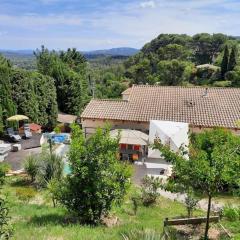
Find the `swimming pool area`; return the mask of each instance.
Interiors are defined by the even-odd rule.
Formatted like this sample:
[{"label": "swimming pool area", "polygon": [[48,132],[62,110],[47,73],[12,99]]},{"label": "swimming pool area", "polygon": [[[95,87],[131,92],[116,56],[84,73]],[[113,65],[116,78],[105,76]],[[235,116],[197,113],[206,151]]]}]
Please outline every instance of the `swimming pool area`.
[{"label": "swimming pool area", "polygon": [[51,139],[53,143],[59,144],[64,143],[69,144],[70,140],[70,134],[66,133],[44,133],[42,136],[42,137],[40,141],[41,145],[48,142],[49,140],[50,139]]},{"label": "swimming pool area", "polygon": [[65,162],[64,165],[64,171],[63,169],[64,175],[67,175],[71,173],[71,169],[69,165],[69,163]]}]

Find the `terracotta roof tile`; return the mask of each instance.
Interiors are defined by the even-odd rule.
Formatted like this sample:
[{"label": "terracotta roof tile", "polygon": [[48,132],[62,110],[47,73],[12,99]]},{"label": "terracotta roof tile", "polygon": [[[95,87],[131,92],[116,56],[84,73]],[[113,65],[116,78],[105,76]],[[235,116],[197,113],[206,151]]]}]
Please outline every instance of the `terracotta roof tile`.
[{"label": "terracotta roof tile", "polygon": [[231,128],[236,128],[236,121],[240,119],[240,89],[236,88],[208,88],[207,93],[205,88],[201,87],[173,87],[136,85],[127,91],[130,95],[128,101],[120,100],[92,100],[86,107],[81,116],[83,118],[106,119],[137,121],[147,122],[151,120],[162,120],[186,122],[195,125],[208,127],[219,126]]}]

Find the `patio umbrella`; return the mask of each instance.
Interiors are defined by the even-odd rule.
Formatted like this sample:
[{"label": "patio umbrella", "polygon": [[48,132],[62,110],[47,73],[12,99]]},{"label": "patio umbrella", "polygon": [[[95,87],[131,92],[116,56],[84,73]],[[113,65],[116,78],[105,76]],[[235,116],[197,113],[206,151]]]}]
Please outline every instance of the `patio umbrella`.
[{"label": "patio umbrella", "polygon": [[17,122],[17,127],[19,130],[19,121],[28,120],[30,119],[26,116],[24,115],[15,115],[13,116],[12,116],[8,118],[7,117],[7,121],[12,121],[10,122],[15,121]]},{"label": "patio umbrella", "polygon": [[7,121],[17,121],[28,120],[30,119],[26,116],[22,115],[16,115],[12,116],[8,118],[7,117]]}]

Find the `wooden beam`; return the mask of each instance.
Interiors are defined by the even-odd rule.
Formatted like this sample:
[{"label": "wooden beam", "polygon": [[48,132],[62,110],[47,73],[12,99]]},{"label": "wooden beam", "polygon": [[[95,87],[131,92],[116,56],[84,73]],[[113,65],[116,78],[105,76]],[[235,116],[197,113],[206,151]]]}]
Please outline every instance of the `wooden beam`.
[{"label": "wooden beam", "polygon": [[[173,219],[169,220],[167,217],[164,222],[164,226],[179,225],[186,225],[191,224],[195,225],[205,223],[207,219],[206,217],[198,217],[194,218],[189,218],[177,219]],[[209,222],[215,222],[215,223],[219,222],[219,216],[211,216],[209,220]]]}]

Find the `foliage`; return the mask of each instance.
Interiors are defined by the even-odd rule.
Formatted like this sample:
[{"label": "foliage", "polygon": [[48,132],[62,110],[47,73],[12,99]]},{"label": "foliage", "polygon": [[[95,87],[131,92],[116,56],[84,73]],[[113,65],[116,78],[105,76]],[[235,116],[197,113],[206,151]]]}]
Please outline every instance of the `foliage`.
[{"label": "foliage", "polygon": [[61,127],[59,125],[54,128],[54,132],[58,134],[61,133]]},{"label": "foliage", "polygon": [[59,189],[61,188],[61,181],[58,180],[60,179],[53,178],[48,182],[47,187],[47,189],[50,197],[52,201],[54,207],[56,207],[56,206],[58,202],[58,200],[60,197]]},{"label": "foliage", "polygon": [[229,56],[229,52],[228,45],[226,45],[224,51],[224,53],[221,65],[221,73],[223,80],[225,76],[225,75],[228,70]]},{"label": "foliage", "polygon": [[141,187],[142,195],[142,201],[144,206],[149,206],[156,203],[157,197],[161,196],[160,195],[158,191],[162,186],[162,182],[161,179],[153,177],[154,176],[145,176],[142,181],[142,189]]},{"label": "foliage", "polygon": [[229,220],[230,221],[239,221],[240,219],[240,207],[234,207],[230,205],[226,206],[223,209],[223,216]]},{"label": "foliage", "polygon": [[[172,162],[173,166],[173,173],[175,177],[172,181],[182,189],[192,188],[196,192],[201,191],[208,195],[208,207],[207,218],[209,219],[211,208],[211,203],[212,197],[226,185],[231,186],[236,186],[239,180],[239,175],[238,170],[240,163],[240,141],[239,137],[234,135],[229,131],[221,129],[215,129],[203,132],[192,136],[190,150],[189,160],[187,162],[181,153],[173,153],[168,146],[164,146],[161,142],[156,142],[155,147],[161,151],[166,160]],[[209,225],[209,221],[207,220],[206,227],[205,240],[207,237]]]},{"label": "foliage", "polygon": [[9,171],[10,167],[8,164],[4,163],[0,163],[0,187],[3,183],[4,184],[6,173]]},{"label": "foliage", "polygon": [[188,218],[192,217],[193,211],[196,209],[198,201],[194,196],[194,194],[190,191],[189,190],[185,199],[185,204],[188,214]]},{"label": "foliage", "polygon": [[152,230],[144,229],[140,230],[133,230],[127,233],[123,233],[122,235],[122,239],[125,240],[161,240],[162,238],[161,234],[158,233]]},{"label": "foliage", "polygon": [[13,231],[11,224],[9,223],[10,219],[9,214],[9,208],[5,197],[2,196],[2,185],[4,184],[5,180],[5,175],[8,170],[9,170],[9,166],[7,164],[1,163],[0,164],[0,239],[4,239],[5,240],[9,239],[12,235]]},{"label": "foliage", "polygon": [[9,223],[10,218],[9,217],[9,209],[4,198],[0,197],[0,239],[6,240],[10,239],[13,233],[13,229],[11,225]]},{"label": "foliage", "polygon": [[114,203],[120,203],[124,196],[129,186],[130,169],[128,165],[120,162],[117,157],[118,147],[118,139],[112,139],[110,136],[109,129],[97,129],[96,133],[86,140],[79,126],[73,124],[72,131],[72,140],[70,150],[69,158],[71,169],[71,174],[68,175],[66,180],[62,185],[60,202],[70,211],[74,212],[82,223],[97,224],[103,216],[108,214]]},{"label": "foliage", "polygon": [[53,153],[49,153],[49,152],[45,150],[38,156],[38,169],[36,179],[38,184],[43,187],[46,187],[49,182],[53,179],[55,179],[59,181],[62,179],[63,175],[64,163],[62,157]]},{"label": "foliage", "polygon": [[25,171],[31,179],[31,182],[34,182],[38,173],[39,165],[38,157],[34,155],[31,155],[27,157],[24,162],[24,169]]},{"label": "foliage", "polygon": [[184,79],[185,75],[184,77],[185,70],[188,64],[190,63],[184,62],[183,62],[176,60],[166,61],[168,60],[164,61],[160,61],[158,64],[158,74],[160,82],[165,85],[173,86],[180,85],[183,83]]},{"label": "foliage", "polygon": [[16,195],[19,200],[24,202],[27,203],[31,200],[30,199],[34,198],[36,195],[36,190],[31,187],[18,187],[16,190]]},{"label": "foliage", "polygon": [[[6,126],[7,125],[6,121],[7,117],[11,116],[17,113],[27,115],[31,120],[44,126],[53,127],[56,123],[57,114],[56,91],[53,80],[36,72],[32,72],[14,68],[11,65],[8,61],[1,57],[0,62],[0,72],[1,76],[0,78],[3,82],[0,86],[0,90],[2,98],[0,104],[0,112],[2,112],[0,119],[0,125]],[[0,127],[0,131],[2,131],[3,127]]]},{"label": "foliage", "polygon": [[11,65],[9,61],[4,58],[0,55],[0,97],[1,95],[0,102],[0,110],[1,108],[0,123],[1,127],[0,128],[0,132],[1,134],[3,130],[3,126],[6,126],[6,119],[16,113],[16,106],[12,98],[11,92],[12,90],[11,82],[10,81]]},{"label": "foliage", "polygon": [[59,109],[64,112],[79,115],[83,108],[89,99],[88,92],[88,85],[86,79],[86,61],[84,57],[75,49],[68,49],[67,52],[62,51],[59,53],[55,51],[50,51],[43,46],[40,50],[38,49],[34,52],[37,62],[38,71],[41,73],[51,77],[54,79],[55,85],[57,92],[57,100]]},{"label": "foliage", "polygon": [[[235,71],[235,69],[239,64],[237,51],[239,42],[235,39],[222,34],[214,34],[200,33],[202,34],[197,34],[192,37],[186,35],[172,34],[161,34],[143,47],[139,53],[127,59],[124,64],[125,68],[125,76],[130,79],[132,83],[139,84],[181,85],[189,83],[197,85],[210,85],[219,80],[224,80],[224,75],[229,71]],[[228,48],[228,46],[232,48],[231,54],[226,52],[223,60],[223,53],[224,47]],[[220,74],[218,67],[222,64],[222,74]],[[197,68],[202,66],[211,66],[208,68]],[[206,70],[203,73],[202,70]]]}]

